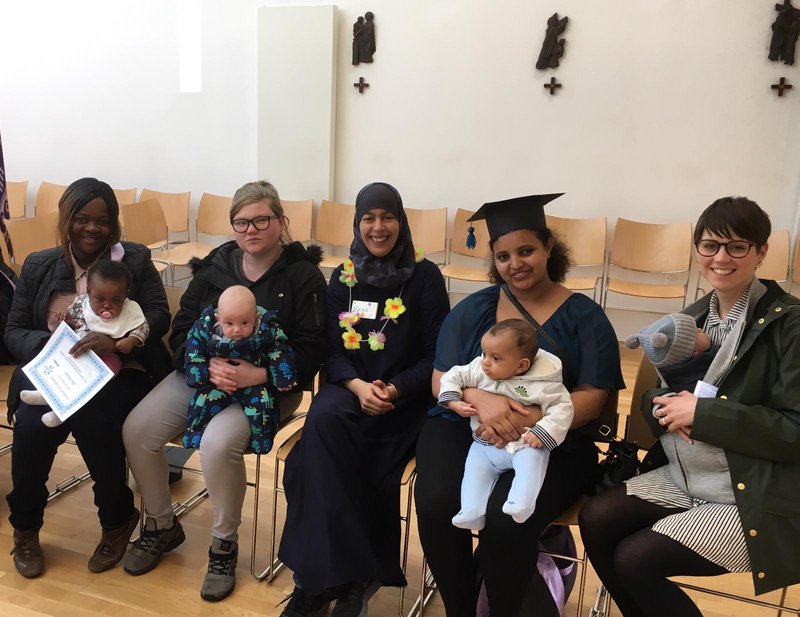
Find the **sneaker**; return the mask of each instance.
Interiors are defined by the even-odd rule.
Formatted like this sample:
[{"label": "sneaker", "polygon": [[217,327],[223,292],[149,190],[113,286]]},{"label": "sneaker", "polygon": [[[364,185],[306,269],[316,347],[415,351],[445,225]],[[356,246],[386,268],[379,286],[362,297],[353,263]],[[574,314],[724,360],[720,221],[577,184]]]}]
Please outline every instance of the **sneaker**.
[{"label": "sneaker", "polygon": [[376,593],[380,586],[379,581],[369,580],[367,581],[353,583],[345,586],[337,597],[336,604],[329,617],[366,617],[369,599]]},{"label": "sneaker", "polygon": [[223,600],[233,592],[235,585],[235,573],[238,555],[238,543],[212,537],[212,543],[209,549],[209,558],[208,569],[200,593],[202,599],[214,602]]},{"label": "sneaker", "polygon": [[101,539],[88,563],[88,569],[95,574],[106,571],[117,565],[125,555],[130,538],[139,522],[140,516],[139,510],[135,508],[127,524],[113,529],[103,529]]},{"label": "sneaker", "polygon": [[325,593],[314,595],[306,595],[301,588],[295,587],[292,593],[280,603],[289,602],[281,613],[280,617],[318,617],[322,615],[327,608],[331,600],[330,594]]},{"label": "sneaker", "polygon": [[19,573],[27,578],[35,578],[41,575],[44,569],[44,556],[39,541],[39,530],[19,531],[15,529],[13,533],[14,545],[10,553],[13,557],[14,564]]},{"label": "sneaker", "polygon": [[131,575],[142,575],[154,569],[160,561],[164,553],[172,550],[181,544],[186,538],[182,527],[176,517],[173,517],[173,523],[171,527],[164,529],[156,529],[156,520],[148,516],[145,526],[139,538],[134,545],[128,552],[124,560],[124,570]]}]

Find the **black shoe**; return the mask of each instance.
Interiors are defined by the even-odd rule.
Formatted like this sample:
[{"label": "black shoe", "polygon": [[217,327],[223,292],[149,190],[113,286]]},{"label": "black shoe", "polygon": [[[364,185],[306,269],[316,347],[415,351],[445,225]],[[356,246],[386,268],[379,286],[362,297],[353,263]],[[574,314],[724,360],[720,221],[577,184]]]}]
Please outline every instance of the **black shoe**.
[{"label": "black shoe", "polygon": [[179,546],[185,539],[185,535],[179,521],[174,516],[172,527],[165,529],[156,529],[155,519],[148,517],[145,527],[136,543],[128,552],[124,560],[124,570],[131,575],[139,575],[147,573],[156,567],[165,553]]},{"label": "black shoe", "polygon": [[13,556],[14,565],[20,574],[27,578],[35,578],[41,575],[44,569],[44,556],[39,541],[39,530],[32,530],[22,531],[14,530],[13,534],[14,544],[11,553]]},{"label": "black shoe", "polygon": [[367,613],[368,602],[371,597],[378,589],[380,585],[377,581],[369,580],[345,585],[339,594],[334,608],[329,617],[366,617]]},{"label": "black shoe", "polygon": [[175,469],[170,467],[169,472],[168,479],[168,483],[171,484],[178,482],[183,479],[183,469],[179,468]]},{"label": "black shoe", "polygon": [[293,592],[281,603],[289,601],[281,613],[280,617],[319,617],[327,608],[331,600],[330,594],[325,593],[314,595],[306,595],[301,588],[295,587]]},{"label": "black shoe", "polygon": [[130,538],[139,522],[140,516],[139,510],[135,508],[127,524],[111,529],[103,529],[101,539],[88,563],[88,569],[95,574],[106,571],[117,565],[125,555]]}]

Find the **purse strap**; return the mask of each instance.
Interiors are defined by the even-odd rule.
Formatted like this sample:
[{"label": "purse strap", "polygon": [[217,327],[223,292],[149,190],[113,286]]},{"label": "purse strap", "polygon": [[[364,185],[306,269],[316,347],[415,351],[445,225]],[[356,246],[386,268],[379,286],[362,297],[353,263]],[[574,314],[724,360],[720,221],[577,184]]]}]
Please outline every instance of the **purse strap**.
[{"label": "purse strap", "polygon": [[511,292],[506,283],[501,286],[501,287],[506,296],[525,319],[533,328],[538,336],[544,339],[559,358],[561,360],[563,372],[568,372],[568,365],[566,353],[560,344],[552,338],[527,310],[523,306],[515,296]]}]

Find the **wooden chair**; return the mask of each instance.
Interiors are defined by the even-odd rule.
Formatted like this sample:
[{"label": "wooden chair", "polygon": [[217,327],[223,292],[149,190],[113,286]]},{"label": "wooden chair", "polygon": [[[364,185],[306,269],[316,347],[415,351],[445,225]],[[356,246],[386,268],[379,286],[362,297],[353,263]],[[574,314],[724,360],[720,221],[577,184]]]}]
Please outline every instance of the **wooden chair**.
[{"label": "wooden chair", "polygon": [[289,221],[289,232],[294,240],[304,243],[312,241],[313,217],[313,201],[309,199],[300,201],[280,200],[284,210],[284,214]]},{"label": "wooden chair", "polygon": [[[640,409],[641,400],[645,391],[658,383],[658,378],[655,369],[647,358],[643,356],[638,371],[632,399],[631,410],[627,423],[626,438],[630,441],[635,441],[641,449],[648,450],[658,441],[653,435]],[[787,588],[782,588],[778,604],[769,602],[750,596],[737,595],[702,586],[676,581],[683,588],[698,592],[762,607],[777,611],[778,617],[784,612],[800,615],[800,606],[790,607],[786,605]]]},{"label": "wooden chair", "polygon": [[9,181],[7,184],[7,195],[9,206],[10,218],[26,218],[26,197],[28,181]]},{"label": "wooden chair", "polygon": [[415,249],[424,251],[426,257],[441,253],[446,259],[447,237],[447,224],[448,212],[447,208],[429,209],[418,209],[406,208],[405,212],[407,217]]},{"label": "wooden chair", "polygon": [[792,268],[792,272],[791,281],[788,286],[790,291],[794,284],[800,284],[800,235],[798,235],[797,241],[795,245],[795,250],[793,263]]},{"label": "wooden chair", "polygon": [[56,227],[58,212],[51,212],[29,219],[12,219],[6,222],[14,250],[14,263],[22,264],[28,255],[37,251],[56,246],[58,242]]},{"label": "wooden chair", "polygon": [[583,270],[589,269],[600,270],[599,275],[585,277],[568,276],[564,284],[568,288],[574,291],[591,291],[593,299],[597,299],[598,290],[602,291],[602,286],[605,276],[607,233],[607,222],[605,217],[582,219],[564,218],[550,215],[546,215],[547,227],[569,247],[574,263],[574,267]]},{"label": "wooden chair", "polygon": [[317,242],[330,246],[330,252],[323,256],[322,262],[318,265],[322,268],[336,268],[347,256],[336,256],[334,252],[336,248],[344,248],[347,252],[353,239],[353,223],[355,215],[355,209],[354,205],[340,203],[324,200],[320,205],[314,234]]},{"label": "wooden chair", "polygon": [[[605,309],[609,292],[632,296],[647,298],[686,300],[692,247],[691,240],[691,227],[690,223],[658,224],[645,223],[619,218],[615,228],[602,304]],[[659,275],[662,282],[656,283],[631,278],[643,275]],[[668,279],[678,279],[673,283]]]},{"label": "wooden chair", "polygon": [[[488,283],[488,260],[490,256],[488,229],[484,220],[472,222],[466,220],[476,213],[459,208],[456,213],[452,230],[446,264],[442,269],[442,274],[446,277],[449,289],[450,280],[452,279],[483,283]],[[476,240],[476,245],[474,249],[467,248],[466,243],[469,227],[473,227]],[[454,255],[463,258],[470,258],[471,265],[457,265],[453,260]]]},{"label": "wooden chair", "polygon": [[[228,240],[232,234],[230,221],[230,210],[232,198],[215,195],[208,193],[204,193],[200,201],[196,222],[196,237],[200,239],[200,234],[215,236],[223,236]],[[203,259],[219,245],[198,241],[181,244],[158,256],[170,263],[173,267],[178,266],[188,266],[193,258]]]},{"label": "wooden chair", "polygon": [[40,184],[35,201],[35,215],[40,216],[47,213],[58,212],[58,205],[61,198],[67,187],[67,185],[54,184],[43,180]]},{"label": "wooden chair", "polygon": [[136,200],[136,194],[137,190],[136,188],[124,189],[118,189],[114,188],[113,191],[116,197],[119,206],[127,204],[133,204]]},{"label": "wooden chair", "polygon": [[140,197],[140,201],[152,199],[157,199],[162,207],[170,234],[178,234],[185,233],[187,238],[181,242],[189,242],[189,205],[191,192],[173,193],[162,192],[149,189],[143,189]]},{"label": "wooden chair", "polygon": [[162,274],[171,264],[160,256],[168,244],[168,229],[163,211],[158,201],[154,199],[150,199],[134,203],[121,204],[120,211],[125,231],[125,236],[128,241],[144,244],[154,252],[152,260],[157,271]]}]

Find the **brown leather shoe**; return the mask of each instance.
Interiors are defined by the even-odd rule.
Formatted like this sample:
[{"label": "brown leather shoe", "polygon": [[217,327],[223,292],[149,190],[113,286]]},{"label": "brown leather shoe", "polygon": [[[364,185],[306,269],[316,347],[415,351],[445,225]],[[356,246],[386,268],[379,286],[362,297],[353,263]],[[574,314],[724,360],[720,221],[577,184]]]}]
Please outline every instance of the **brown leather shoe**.
[{"label": "brown leather shoe", "polygon": [[140,512],[135,508],[129,522],[125,525],[112,529],[103,529],[101,540],[88,563],[88,569],[94,573],[104,572],[114,567],[124,557],[130,538],[139,522]]},{"label": "brown leather shoe", "polygon": [[22,531],[14,530],[13,534],[14,542],[14,546],[11,551],[14,563],[16,568],[20,574],[27,578],[35,578],[41,575],[44,569],[44,556],[39,541],[39,530],[34,530]]}]

